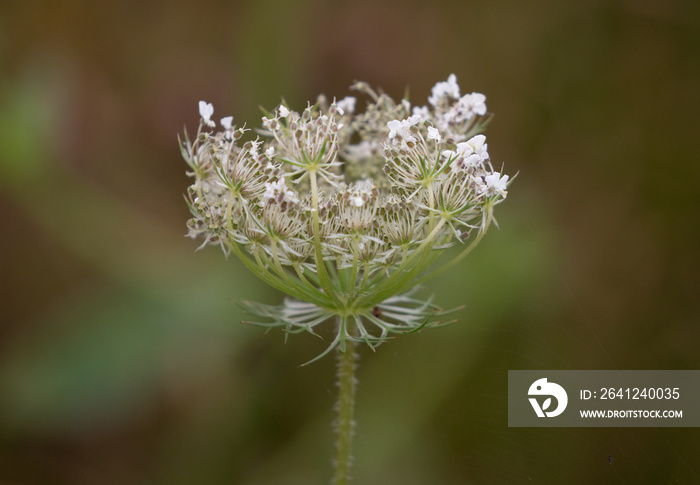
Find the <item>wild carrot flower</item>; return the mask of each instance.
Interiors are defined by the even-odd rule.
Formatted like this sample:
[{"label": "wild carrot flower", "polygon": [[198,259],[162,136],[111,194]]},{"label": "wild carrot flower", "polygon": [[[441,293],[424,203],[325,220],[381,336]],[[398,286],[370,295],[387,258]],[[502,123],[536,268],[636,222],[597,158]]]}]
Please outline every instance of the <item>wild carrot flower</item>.
[{"label": "wild carrot flower", "polygon": [[485,98],[480,92],[462,96],[454,74],[434,86],[427,106],[413,107],[407,99],[398,102],[360,82],[352,87],[369,97],[365,111],[356,114],[357,98],[349,97],[329,103],[323,97],[298,112],[282,105],[264,116],[257,137],[251,137],[248,129],[235,127],[231,115],[221,119],[222,131],[214,132],[213,106],[204,101],[199,102],[200,127],[193,141],[185,137],[181,150],[194,180],[186,195],[193,218],[188,221],[189,235],[238,256],[254,274],[289,296],[280,307],[244,302],[246,310],[270,320],[258,324],[267,327],[281,327],[289,333],[314,332],[328,321],[335,335],[323,355],[337,347],[344,351],[347,341],[363,342],[373,348],[394,335],[438,324],[432,319],[444,314],[429,302],[413,298],[415,286],[431,275],[433,264],[445,249],[464,244],[467,235],[475,234],[457,261],[479,241],[493,220],[493,208],[507,196],[508,176],[493,170],[483,130],[487,122]]},{"label": "wild carrot flower", "polygon": [[[316,335],[327,326],[333,335],[326,349],[315,360],[338,348],[339,396],[334,484],[347,484],[353,423],[355,344],[364,342],[373,349],[392,336],[442,324],[437,318],[447,314],[428,301],[414,297],[417,285],[459,261],[481,240],[493,219],[493,208],[506,198],[510,178],[493,169],[483,130],[488,120],[484,94],[473,93],[462,96],[454,73],[434,86],[426,106],[412,106],[407,98],[398,102],[360,82],[352,87],[369,97],[364,111],[356,112],[357,99],[350,96],[328,103],[324,96],[298,112],[282,104],[264,116],[256,137],[246,128],[233,126],[233,116],[221,118],[222,131],[214,132],[213,105],[199,101],[200,126],[192,141],[186,135],[180,149],[194,179],[185,196],[193,217],[188,222],[189,235],[237,256],[259,278],[288,295],[281,306],[244,302],[244,309],[267,320],[256,325],[286,330],[287,335],[306,331]],[[434,266],[443,251],[453,246],[462,246],[461,252],[446,264]]]}]

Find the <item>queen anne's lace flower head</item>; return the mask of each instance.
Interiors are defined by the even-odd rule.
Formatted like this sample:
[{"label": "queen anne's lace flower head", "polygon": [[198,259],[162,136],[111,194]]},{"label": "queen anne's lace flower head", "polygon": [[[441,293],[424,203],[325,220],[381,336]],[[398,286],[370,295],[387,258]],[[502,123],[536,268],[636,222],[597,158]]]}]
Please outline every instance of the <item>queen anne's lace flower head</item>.
[{"label": "queen anne's lace flower head", "polygon": [[391,334],[419,329],[440,313],[431,304],[414,299],[405,292],[430,275],[430,265],[447,247],[464,244],[467,235],[477,233],[461,255],[466,254],[486,231],[493,217],[493,207],[506,198],[509,177],[493,170],[485,136],[481,134],[488,120],[484,94],[473,93],[462,96],[454,73],[434,86],[425,106],[411,106],[407,99],[398,103],[360,82],[353,87],[370,98],[364,111],[357,112],[357,98],[347,97],[329,104],[324,97],[298,112],[282,104],[262,118],[257,139],[247,129],[233,126],[233,116],[221,119],[222,132],[212,132],[214,107],[203,101],[199,102],[200,127],[196,137],[182,143],[182,152],[194,181],[186,194],[192,217],[188,223],[189,235],[236,254],[257,276],[294,298],[281,307],[248,304],[247,309],[274,320],[267,326],[280,326],[291,332],[305,330],[312,332],[330,317],[337,316],[341,323],[329,348],[343,347],[345,339],[362,340],[374,348]]}]

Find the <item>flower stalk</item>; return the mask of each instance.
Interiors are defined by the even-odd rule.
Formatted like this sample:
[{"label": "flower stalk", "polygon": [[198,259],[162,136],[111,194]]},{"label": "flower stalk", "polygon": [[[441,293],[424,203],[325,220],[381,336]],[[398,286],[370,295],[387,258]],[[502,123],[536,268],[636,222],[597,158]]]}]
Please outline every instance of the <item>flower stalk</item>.
[{"label": "flower stalk", "polygon": [[354,431],[354,417],[355,395],[357,382],[355,374],[357,357],[355,349],[355,343],[351,340],[346,340],[344,351],[338,351],[337,362],[337,373],[339,392],[337,406],[336,441],[336,450],[333,485],[344,485],[348,483],[352,458],[352,442]]}]

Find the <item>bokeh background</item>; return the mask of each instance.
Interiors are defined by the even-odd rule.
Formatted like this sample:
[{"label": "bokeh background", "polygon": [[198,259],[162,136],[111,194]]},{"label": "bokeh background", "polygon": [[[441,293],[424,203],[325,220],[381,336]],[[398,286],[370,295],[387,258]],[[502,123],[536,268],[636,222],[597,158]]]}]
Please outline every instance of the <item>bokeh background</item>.
[{"label": "bokeh background", "polygon": [[298,367],[323,348],[323,342],[303,334],[284,344],[282,334],[243,326],[236,298],[278,303],[282,296],[258,282],[241,265],[212,248],[195,253],[198,243],[183,237],[188,213],[182,196],[188,183],[175,136],[196,129],[198,100],[214,102],[216,119],[232,113],[239,124],[259,121],[259,107],[274,107],[282,98],[298,109],[321,92],[343,98],[353,80],[365,80],[399,99],[409,87],[412,101],[423,105],[432,85],[455,72],[464,92],[482,91],[495,117],[487,131],[491,156],[509,174],[520,172],[497,216],[500,224],[462,264],[426,287],[444,307],[464,305],[459,324],[398,339],[360,357],[355,479],[356,484],[609,483],[700,483],[700,430],[688,428],[515,429],[507,427],[507,369],[698,369],[700,154],[700,3],[694,0],[421,2],[416,0],[296,1],[134,0],[8,1],[0,7],[0,484],[323,484],[331,475],[334,359]]}]

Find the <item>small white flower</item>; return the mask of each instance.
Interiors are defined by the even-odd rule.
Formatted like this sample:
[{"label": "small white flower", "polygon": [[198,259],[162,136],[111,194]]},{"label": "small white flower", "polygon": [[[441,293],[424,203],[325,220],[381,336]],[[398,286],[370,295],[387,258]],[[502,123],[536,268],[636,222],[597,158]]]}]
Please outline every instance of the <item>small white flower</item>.
[{"label": "small white flower", "polygon": [[505,198],[507,194],[506,187],[507,189],[507,182],[510,176],[506,175],[501,176],[500,172],[494,172],[484,178],[489,193],[494,194],[500,194]]},{"label": "small white flower", "polygon": [[391,130],[387,138],[391,139],[397,136],[397,135],[403,138],[412,138],[412,142],[416,140],[410,134],[410,128],[422,120],[420,115],[414,115],[404,120],[393,120],[387,123],[387,127]]},{"label": "small white flower", "polygon": [[428,127],[428,134],[427,138],[430,140],[436,140],[437,143],[440,143],[441,139],[441,137],[440,133],[438,129],[433,127]]},{"label": "small white flower", "polygon": [[390,131],[388,137],[389,139],[393,139],[399,132],[402,128],[402,125],[401,121],[397,120],[393,120],[387,123],[387,125]]},{"label": "small white flower", "polygon": [[417,124],[418,123],[422,120],[422,116],[420,115],[412,115],[406,120],[404,121],[407,121],[409,127]]},{"label": "small white flower", "polygon": [[487,144],[485,143],[486,139],[485,135],[481,134],[474,136],[465,143],[472,151],[477,152],[481,152],[487,150]]},{"label": "small white flower", "polygon": [[429,103],[434,106],[437,106],[442,98],[448,96],[455,99],[460,99],[460,88],[457,82],[456,74],[451,74],[445,82],[438,82],[432,89],[431,95],[428,99]]},{"label": "small white flower", "polygon": [[417,106],[412,108],[412,114],[415,116],[420,116],[421,119],[429,119],[430,117],[430,111],[428,107],[424,106],[418,107]]},{"label": "small white flower", "polygon": [[284,193],[283,201],[289,203],[296,204],[300,201],[299,200],[296,193],[293,191],[289,190],[285,190]]},{"label": "small white flower", "polygon": [[263,195],[263,199],[266,201],[275,198],[279,191],[278,189],[280,180],[284,185],[283,177],[276,182],[269,182],[265,183],[265,192]]},{"label": "small white flower", "polygon": [[[400,145],[402,150],[408,150],[416,143],[416,138],[411,134],[410,129],[404,125],[404,126],[399,127],[399,130],[395,132],[395,136],[392,141],[393,145],[396,146]],[[389,138],[392,139],[391,135]]]},{"label": "small white flower", "polygon": [[276,118],[269,119],[263,115],[262,120],[262,124],[265,129],[272,131],[277,131],[279,128],[279,124]]},{"label": "small white flower", "polygon": [[249,151],[250,155],[254,157],[258,157],[258,150],[263,141],[258,140],[255,140],[250,142],[252,146]]},{"label": "small white flower", "polygon": [[265,155],[268,159],[272,159],[274,155],[275,150],[276,149],[272,146],[265,150]]},{"label": "small white flower", "polygon": [[469,166],[475,166],[489,159],[490,157],[487,151],[488,146],[485,142],[486,138],[484,135],[476,135],[467,141],[457,144],[457,152],[463,159],[462,164],[465,168]]},{"label": "small white flower", "polygon": [[212,104],[204,101],[199,101],[199,110],[200,116],[202,120],[206,125],[211,127],[215,127],[215,122],[211,120],[211,116],[213,115],[214,109]]},{"label": "small white flower", "polygon": [[457,154],[455,151],[451,150],[443,150],[441,154],[443,156],[449,159],[457,156]]},{"label": "small white flower", "polygon": [[354,196],[350,197],[350,205],[354,206],[355,207],[360,207],[364,205],[364,201],[362,197],[355,195],[357,196]]},{"label": "small white flower", "polygon": [[356,98],[351,96],[347,96],[336,103],[337,108],[338,108],[341,115],[345,113],[352,113],[355,111],[356,103]]},{"label": "small white flower", "polygon": [[225,130],[230,131],[232,128],[232,124],[234,117],[232,116],[228,116],[221,119],[220,122],[222,126]]},{"label": "small white flower", "polygon": [[486,100],[486,96],[480,93],[473,92],[469,95],[465,96],[466,100],[465,99],[464,104],[468,106],[471,112],[482,116],[486,114],[487,110],[485,102]]},{"label": "small white flower", "polygon": [[285,105],[280,105],[279,108],[278,112],[281,117],[286,118],[290,113],[289,109],[284,106]]},{"label": "small white flower", "polygon": [[296,192],[288,189],[285,182],[285,177],[283,176],[275,182],[265,183],[265,192],[262,199],[266,202],[272,199],[279,202],[281,197],[281,201],[294,204],[299,202]]},{"label": "small white flower", "polygon": [[284,176],[283,176],[275,182],[264,183],[266,190],[263,196],[264,199],[276,198],[280,194],[286,192],[286,185]]}]

